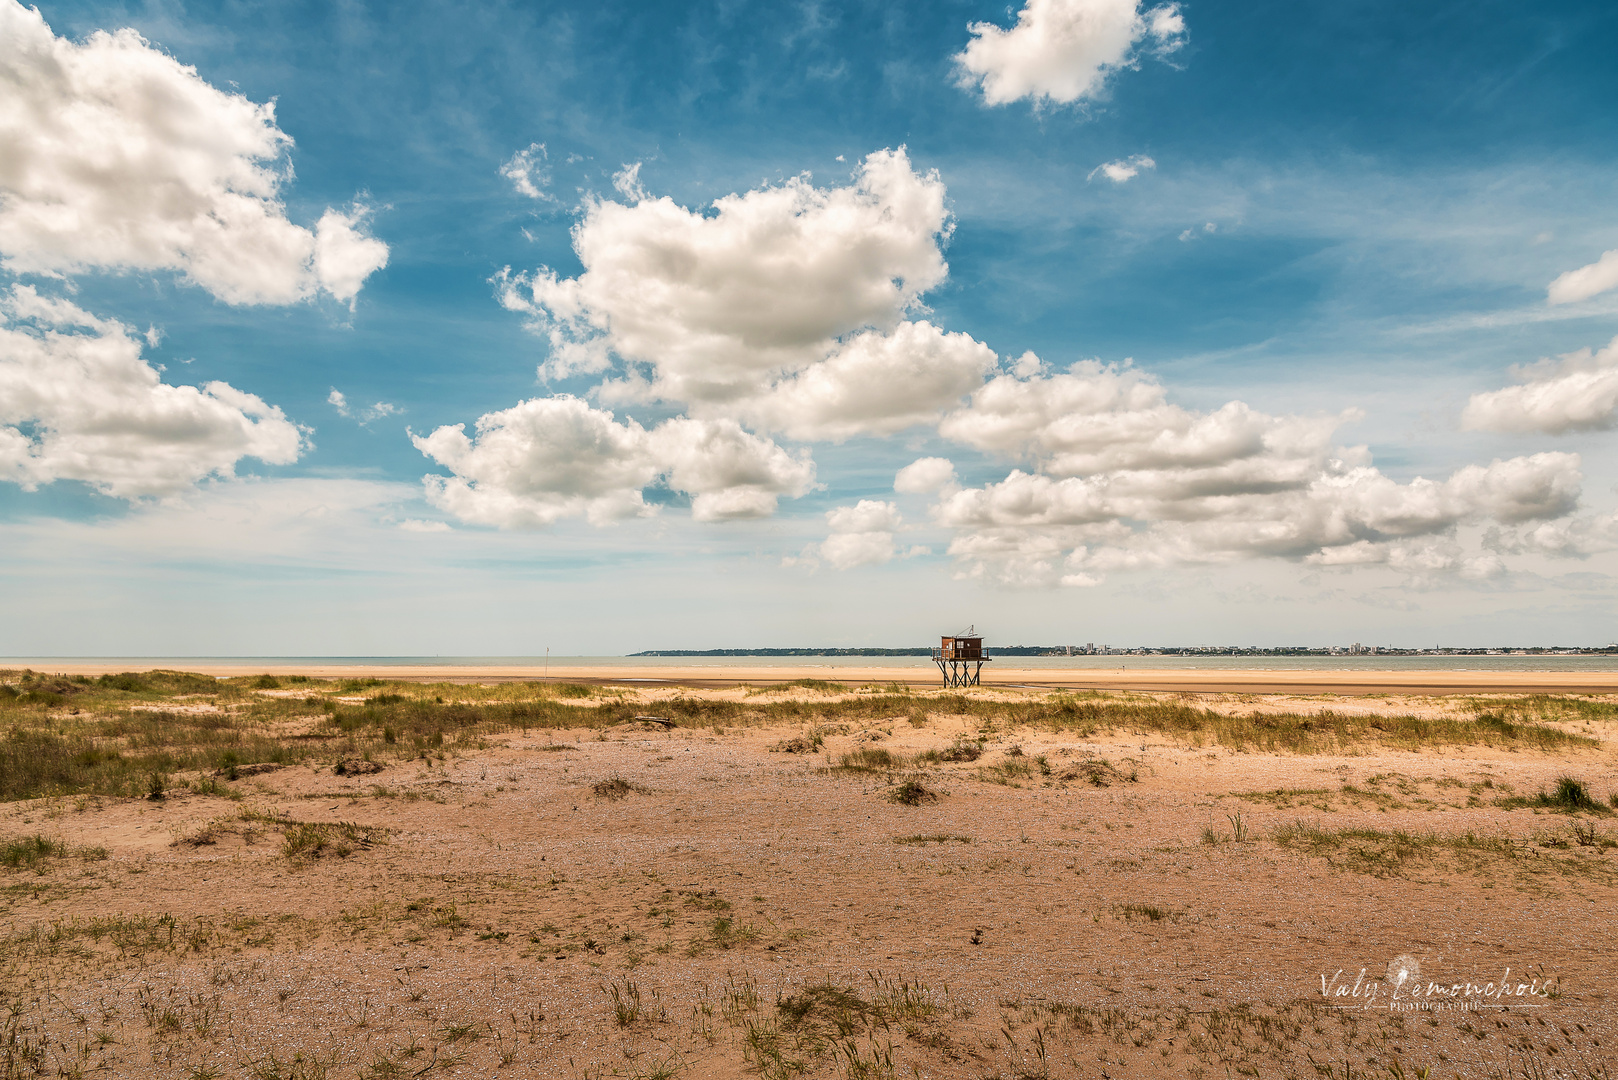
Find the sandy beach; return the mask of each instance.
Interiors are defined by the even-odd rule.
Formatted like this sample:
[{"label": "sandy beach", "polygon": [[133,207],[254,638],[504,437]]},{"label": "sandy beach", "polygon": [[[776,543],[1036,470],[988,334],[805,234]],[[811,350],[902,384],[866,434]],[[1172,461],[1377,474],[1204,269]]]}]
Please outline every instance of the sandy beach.
[{"label": "sandy beach", "polygon": [[[12,721],[45,753],[63,738],[94,738],[102,753],[77,752],[78,784],[0,804],[0,1003],[26,1068],[63,1075],[350,1078],[421,1076],[936,1078],[1308,1076],[1312,1074],[1456,1077],[1605,1076],[1615,1030],[1607,932],[1618,909],[1618,726],[1611,697],[1509,697],[1501,689],[1536,673],[1462,674],[1447,696],[1388,690],[1347,699],[1310,698],[1300,687],[1336,673],[1296,672],[1285,694],[1248,692],[1268,672],[1116,672],[1174,689],[1172,698],[1125,693],[1079,698],[1020,688],[898,691],[883,684],[919,669],[845,668],[837,677],[877,688],[691,686],[691,668],[633,669],[636,686],[579,686],[565,667],[537,685],[528,669],[386,669],[387,683],[302,677],[223,679],[152,675],[95,685],[6,674]],[[1512,985],[1511,1001],[1476,992],[1398,999],[1388,981],[1404,962],[1435,987]],[[705,681],[803,678],[805,668],[703,670]],[[153,797],[137,754],[168,770]],[[1182,688],[1219,674],[1225,694]],[[1573,778],[1584,803],[1548,796]],[[1484,703],[1456,689],[1482,684],[1498,694]],[[117,768],[131,770],[133,789],[108,787]],[[461,688],[401,679],[461,679]]]},{"label": "sandy beach", "polygon": [[[984,664],[981,685],[1021,689],[1127,690],[1169,693],[1400,695],[1618,693],[1618,671],[1466,670],[1266,669],[1165,669],[1125,664],[1116,669],[1062,669],[1021,667],[1013,660]],[[671,662],[663,664],[572,665],[563,660],[549,665],[375,664],[344,662],[251,662],[184,660],[143,660],[136,670],[171,667],[223,678],[263,674],[336,679],[373,678],[419,682],[494,682],[546,680],[601,685],[669,684],[705,688],[776,685],[803,679],[819,679],[851,685],[895,683],[915,687],[939,686],[941,681],[934,667],[881,665],[832,667],[810,663],[769,666],[711,666]],[[43,658],[0,661],[7,667],[27,667],[54,674],[95,676],[131,670],[130,661],[57,660]]]}]

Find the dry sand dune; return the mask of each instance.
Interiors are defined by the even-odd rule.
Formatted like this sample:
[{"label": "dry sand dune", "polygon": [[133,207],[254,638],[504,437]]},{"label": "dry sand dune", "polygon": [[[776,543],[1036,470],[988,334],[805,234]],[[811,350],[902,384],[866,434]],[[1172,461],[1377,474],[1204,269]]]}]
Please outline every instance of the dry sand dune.
[{"label": "dry sand dune", "polygon": [[[1603,800],[1618,787],[1610,705],[1543,723],[1589,740],[1547,751],[1519,743],[1395,748],[1370,742],[1308,752],[1269,752],[1124,725],[1086,732],[966,715],[961,698],[925,694],[855,724],[835,719],[840,695],[639,688],[614,699],[645,715],[669,714],[672,700],[713,702],[714,718],[495,733],[458,747],[384,759],[376,774],[338,775],[323,756],[155,800],[72,796],[10,803],[0,810],[0,836],[47,835],[70,853],[3,871],[4,983],[12,1003],[5,1075],[230,1076],[846,1076],[851,1077],[1604,1076],[1618,1032],[1611,925],[1618,912],[1618,841],[1608,812],[1562,813],[1521,799],[1575,775]],[[1386,972],[1399,956],[1420,963],[1420,985],[1511,984],[1512,998],[1440,994],[1390,1010]],[[1348,702],[1362,716],[1471,716],[1478,703],[1396,698]],[[1319,701],[1188,695],[1178,702],[1260,720]],[[829,710],[827,722],[772,723],[737,711],[787,699]],[[1010,708],[1047,699],[1037,692],[982,692]]]}]

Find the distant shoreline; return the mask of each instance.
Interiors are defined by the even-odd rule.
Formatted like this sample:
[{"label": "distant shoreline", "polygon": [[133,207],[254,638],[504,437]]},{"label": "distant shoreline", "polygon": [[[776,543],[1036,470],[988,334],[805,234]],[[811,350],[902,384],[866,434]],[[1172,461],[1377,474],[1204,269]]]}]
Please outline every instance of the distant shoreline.
[{"label": "distant shoreline", "polygon": [[[1234,647],[1161,647],[1143,651],[1116,649],[1085,651],[1065,646],[1015,646],[984,646],[985,656],[1072,658],[1101,656],[1147,660],[1153,657],[1200,658],[1229,657],[1262,658],[1313,658],[1328,659],[1373,657],[1526,656],[1618,656],[1618,646],[1595,647],[1551,646],[1479,648],[1411,649],[1376,647],[1354,652],[1324,648],[1302,648],[1245,649]],[[795,648],[706,649],[702,650],[648,650],[627,654],[625,658],[768,657],[841,657],[932,656],[932,647],[878,648]]]}]

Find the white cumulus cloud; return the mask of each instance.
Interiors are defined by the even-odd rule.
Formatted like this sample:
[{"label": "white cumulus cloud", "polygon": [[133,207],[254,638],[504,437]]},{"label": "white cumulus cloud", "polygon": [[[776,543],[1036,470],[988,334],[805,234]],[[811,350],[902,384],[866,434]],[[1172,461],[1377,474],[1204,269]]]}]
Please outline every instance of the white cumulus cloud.
[{"label": "white cumulus cloud", "polygon": [[964,333],[946,333],[926,321],[904,322],[891,332],[869,331],[853,336],[822,361],[781,379],[763,393],[727,406],[758,426],[802,439],[841,440],[860,434],[890,434],[917,424],[935,423],[946,409],[959,405],[963,398],[982,385],[985,375],[997,365],[994,351]]},{"label": "white cumulus cloud", "polygon": [[928,494],[958,487],[955,467],[949,460],[938,457],[928,457],[919,459],[900,469],[895,476],[894,490],[900,493],[915,494]]},{"label": "white cumulus cloud", "polygon": [[350,302],[367,276],[387,263],[387,245],[360,232],[365,209],[328,210],[312,231],[288,220],[278,192],[292,174],[286,158],[293,140],[276,126],[274,106],[220,91],[132,30],[98,31],[79,43],[55,36],[38,11],[11,0],[0,0],[0,260],[13,272],[61,274],[93,269],[174,270],[231,304],[291,303],[323,291]]},{"label": "white cumulus cloud", "polygon": [[141,354],[146,337],[119,322],[98,318],[67,302],[42,296],[32,288],[19,285],[0,299],[0,477],[29,489],[60,479],[79,480],[106,494],[124,498],[177,495],[208,476],[229,477],[240,459],[251,456],[272,465],[295,462],[303,448],[303,433],[276,408],[221,381],[199,387],[168,385]]},{"label": "white cumulus cloud", "polygon": [[1577,302],[1618,287],[1618,248],[1606,252],[1594,263],[1560,274],[1548,287],[1548,301],[1552,306]]},{"label": "white cumulus cloud", "polygon": [[464,425],[444,426],[425,436],[411,436],[418,449],[454,474],[448,477],[432,475],[423,478],[429,502],[465,521],[507,528],[539,528],[566,517],[582,516],[597,525],[653,512],[643,490],[661,478],[673,489],[692,495],[692,517],[705,522],[773,514],[779,496],[802,496],[814,483],[814,465],[805,454],[793,455],[772,442],[742,430],[734,421],[676,418],[648,430],[568,395],[533,399],[479,418],[474,436],[467,436]]},{"label": "white cumulus cloud", "polygon": [[[600,388],[604,401],[659,398],[688,404],[696,415],[744,419],[817,437],[843,438],[858,432],[884,433],[931,417],[978,384],[993,355],[968,337],[907,319],[920,305],[920,296],[948,275],[939,242],[950,233],[944,186],[935,173],[918,174],[903,149],[874,152],[863,161],[850,185],[820,189],[804,177],[718,199],[708,214],[645,194],[633,170],[620,176],[632,202],[595,201],[575,230],[574,246],[585,271],[566,279],[551,271],[501,274],[495,281],[503,305],[526,314],[552,346],[542,377],[604,372],[621,360],[627,371]],[[873,382],[900,375],[916,384],[914,398]]]},{"label": "white cumulus cloud", "polygon": [[369,209],[357,204],[347,212],[328,208],[316,225],[313,267],[321,288],[339,300],[352,303],[369,275],[386,266],[389,255],[388,245],[365,234],[358,228],[369,215]]},{"label": "white cumulus cloud", "polygon": [[[941,459],[924,459],[901,472],[902,490],[939,490],[933,521],[956,532],[949,550],[965,573],[1021,585],[1094,584],[1107,572],[1255,557],[1307,559],[1327,566],[1377,562],[1432,570],[1462,524],[1518,525],[1563,518],[1577,508],[1581,481],[1578,455],[1545,453],[1459,469],[1445,480],[1395,481],[1372,466],[1363,448],[1334,446],[1335,430],[1353,414],[1335,417],[1274,417],[1235,401],[1203,414],[1170,404],[1160,383],[1132,368],[1084,362],[1057,374],[999,375],[941,425],[942,434],[977,448],[1027,463],[1001,481],[965,490],[952,483]],[[1479,576],[1494,558],[1456,551],[1442,568]]]},{"label": "white cumulus cloud", "polygon": [[1123,184],[1137,176],[1140,172],[1157,168],[1155,160],[1145,155],[1136,155],[1129,158],[1104,163],[1089,173],[1087,179],[1092,179],[1099,174],[1116,184]]},{"label": "white cumulus cloud", "polygon": [[799,497],[814,485],[815,468],[806,451],[793,455],[770,440],[748,433],[732,420],[700,420],[681,417],[659,425],[650,432],[650,453],[672,488],[692,494],[692,517],[699,521],[716,521],[769,516],[775,512],[778,496]]},{"label": "white cumulus cloud", "polygon": [[467,437],[464,425],[443,426],[426,436],[411,436],[418,450],[455,473],[452,477],[428,476],[424,480],[430,502],[466,521],[508,527],[541,527],[564,517],[585,516],[596,524],[649,512],[641,493],[656,478],[656,468],[646,453],[647,434],[638,423],[617,423],[612,413],[598,410],[573,397],[534,399],[478,418],[475,437]]},{"label": "white cumulus cloud", "polygon": [[[921,298],[948,274],[941,248],[951,229],[941,181],[896,150],[870,154],[846,186],[820,188],[804,177],[726,197],[697,212],[647,192],[635,165],[614,181],[625,202],[589,201],[573,237],[583,272],[566,279],[552,270],[497,275],[499,299],[551,340],[541,377],[601,375],[588,403],[565,397],[536,400],[481,418],[475,437],[454,426],[417,439],[417,446],[455,474],[426,479],[434,503],[465,520],[510,526],[543,524],[573,514],[600,521],[653,512],[645,490],[653,485],[688,494],[698,520],[764,516],[814,482],[806,450],[794,457],[765,436],[830,442],[926,427],[978,454],[1010,463],[1003,480],[966,488],[945,457],[924,457],[897,471],[894,491],[929,497],[932,528],[947,531],[960,574],[1024,585],[1095,585],[1112,573],[1181,564],[1275,558],[1333,566],[1377,564],[1412,573],[1489,577],[1505,568],[1499,552],[1464,548],[1485,528],[1521,533],[1572,515],[1581,495],[1580,459],[1571,454],[1540,454],[1459,469],[1441,479],[1396,480],[1375,468],[1365,447],[1339,445],[1338,430],[1359,415],[1269,415],[1236,400],[1206,411],[1176,405],[1160,381],[1132,366],[1086,361],[1055,372],[1034,353],[1003,361],[985,344],[930,322]],[[895,504],[867,500],[832,511],[830,533],[785,564],[844,568],[888,562],[900,552]],[[601,407],[654,399],[678,404],[684,414],[648,430]],[[1138,27],[1180,27],[1177,9],[1130,9]],[[1134,157],[1098,174],[1120,183],[1152,162]]]},{"label": "white cumulus cloud", "polygon": [[1027,0],[1010,30],[991,23],[973,23],[968,28],[974,39],[954,59],[961,69],[963,85],[980,87],[987,105],[1002,105],[1026,98],[1038,103],[1048,101],[1064,104],[1099,96],[1110,73],[1135,63],[1140,44],[1149,41],[1151,50],[1163,55],[1180,47],[1185,39],[1185,22],[1177,4],[1167,4],[1142,12],[1138,0]]},{"label": "white cumulus cloud", "polygon": [[1305,477],[1326,447],[1342,417],[1269,417],[1235,401],[1211,413],[1199,414],[1168,403],[1165,389],[1156,379],[1132,367],[1084,361],[1052,376],[1003,374],[988,381],[973,396],[969,405],[950,414],[939,427],[943,436],[983,450],[1036,462],[1044,473],[1067,476],[1119,470],[1172,472],[1185,483],[1213,494],[1230,483],[1295,483]]},{"label": "white cumulus cloud", "polygon": [[1597,352],[1587,348],[1516,370],[1518,385],[1472,395],[1463,413],[1462,422],[1465,429],[1556,434],[1611,428],[1618,417],[1618,336]]},{"label": "white cumulus cloud", "polygon": [[872,500],[861,500],[854,506],[836,508],[826,514],[830,529],[828,537],[806,553],[840,570],[852,569],[859,566],[884,564],[892,560],[896,553],[894,532],[902,526],[901,517],[894,503]]}]

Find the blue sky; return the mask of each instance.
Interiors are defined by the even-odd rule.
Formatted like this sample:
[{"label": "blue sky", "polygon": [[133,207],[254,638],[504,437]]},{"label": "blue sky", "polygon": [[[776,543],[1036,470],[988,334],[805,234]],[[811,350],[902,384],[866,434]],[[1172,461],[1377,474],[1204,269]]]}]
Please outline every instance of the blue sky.
[{"label": "blue sky", "polygon": [[[912,644],[971,620],[1003,642],[1468,644],[1613,641],[1618,280],[1599,260],[1618,247],[1617,12],[1603,4],[1130,5],[1126,0],[905,4],[44,4],[7,7],[0,147],[28,165],[0,171],[0,287],[11,297],[0,355],[0,432],[15,432],[0,499],[8,612],[0,650],[14,655],[611,653],[659,647]],[[146,366],[189,395],[137,407]],[[265,222],[203,229],[245,198]],[[83,358],[122,342],[117,376]],[[150,195],[185,188],[202,210]]]}]

